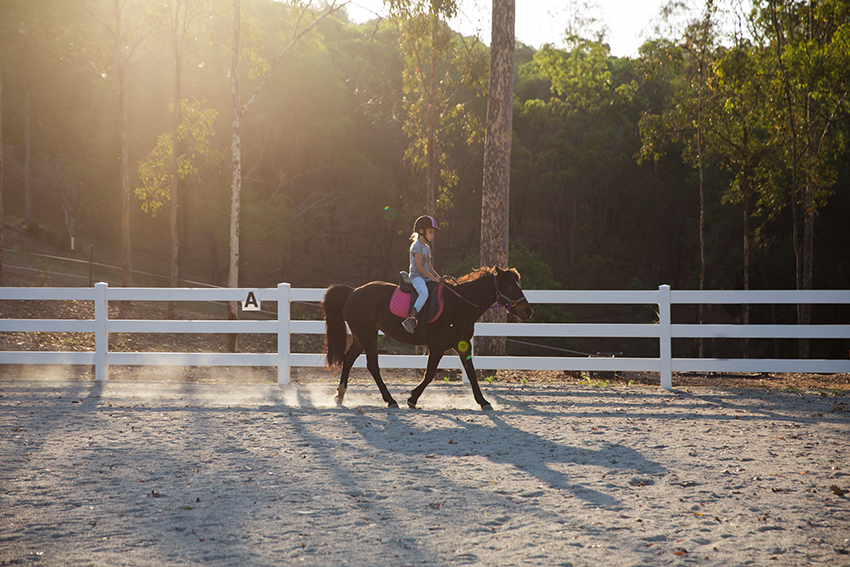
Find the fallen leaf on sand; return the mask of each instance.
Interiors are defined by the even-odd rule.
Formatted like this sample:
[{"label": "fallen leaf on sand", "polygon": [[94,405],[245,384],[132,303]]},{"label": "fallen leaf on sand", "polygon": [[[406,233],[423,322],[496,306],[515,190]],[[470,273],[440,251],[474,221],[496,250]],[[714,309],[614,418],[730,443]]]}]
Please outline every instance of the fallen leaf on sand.
[{"label": "fallen leaf on sand", "polygon": [[838,496],[843,496],[847,493],[836,485],[831,485],[830,488],[832,492]]}]

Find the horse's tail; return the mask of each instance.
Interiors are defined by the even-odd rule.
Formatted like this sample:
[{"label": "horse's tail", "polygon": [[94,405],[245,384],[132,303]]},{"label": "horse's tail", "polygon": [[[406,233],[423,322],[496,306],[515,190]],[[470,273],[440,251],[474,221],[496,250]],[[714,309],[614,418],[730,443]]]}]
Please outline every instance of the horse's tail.
[{"label": "horse's tail", "polygon": [[326,327],[325,343],[326,359],[325,368],[331,370],[342,366],[347,343],[347,334],[345,322],[342,311],[346,301],[353,288],[345,285],[333,285],[326,290],[322,303]]}]

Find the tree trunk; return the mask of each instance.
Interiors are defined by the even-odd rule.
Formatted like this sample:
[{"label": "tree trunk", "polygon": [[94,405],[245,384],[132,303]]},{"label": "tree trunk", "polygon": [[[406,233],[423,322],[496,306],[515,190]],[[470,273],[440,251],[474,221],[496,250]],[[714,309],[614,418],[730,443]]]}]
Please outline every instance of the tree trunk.
[{"label": "tree trunk", "polygon": [[32,96],[29,71],[30,67],[30,48],[27,33],[22,34],[23,47],[22,51],[23,59],[22,63],[24,70],[24,141],[25,145],[24,150],[25,154],[24,173],[24,213],[25,225],[28,227],[33,220],[32,207]]},{"label": "tree trunk", "polygon": [[[697,121],[697,155],[699,179],[699,245],[700,263],[699,286],[700,291],[704,290],[706,266],[705,257],[705,206],[704,177],[702,149],[702,124],[701,120],[702,114],[702,101],[703,73],[704,67],[701,61],[700,66],[700,78],[698,92]],[[698,306],[698,323],[703,325],[705,306],[701,302]],[[704,338],[698,338],[698,358],[704,357]]]},{"label": "tree trunk", "polygon": [[[234,16],[233,39],[231,59],[232,122],[232,193],[230,221],[230,258],[227,287],[236,288],[239,284],[240,209],[241,189],[241,136],[240,129],[241,125],[242,111],[239,90],[239,81],[238,68],[240,52],[241,17],[241,0],[234,0]],[[233,333],[227,335],[227,351],[236,352],[238,335]],[[228,302],[227,315],[229,320],[234,320],[238,318],[236,302]]]},{"label": "tree trunk", "polygon": [[[778,10],[775,0],[770,0],[769,5],[771,21],[776,37],[776,61],[781,74],[787,115],[791,148],[790,154],[791,170],[790,202],[792,214],[792,244],[795,261],[795,276],[796,290],[804,289],[804,255],[799,233],[800,217],[800,209],[798,185],[798,140],[797,128],[794,113],[794,106],[788,70],[785,67],[782,56],[784,52],[784,35],[780,26]],[[806,317],[807,307],[801,304],[797,304],[797,316],[798,324],[802,324]],[[806,358],[808,350],[808,342],[804,339],[799,339],[799,358]],[[806,214],[804,210],[804,219]]]},{"label": "tree trunk", "polygon": [[[743,286],[744,290],[750,290],[750,249],[749,226],[749,172],[746,165],[742,175],[741,184],[743,203],[743,230],[744,234],[743,249]],[[749,325],[749,319],[750,307],[748,303],[742,306],[743,325]],[[743,342],[743,354],[744,358],[749,358],[749,339],[745,338]],[[744,146],[747,143],[745,138]]]},{"label": "tree trunk", "polygon": [[3,280],[3,236],[4,230],[3,213],[3,179],[4,175],[2,125],[3,127],[2,114],[2,103],[3,99],[2,94],[2,68],[0,68],[0,286],[4,285]]},{"label": "tree trunk", "polygon": [[128,288],[131,284],[131,243],[130,222],[131,192],[129,178],[129,147],[128,124],[125,96],[126,65],[121,32],[121,9],[119,0],[114,0],[114,7],[116,24],[115,38],[116,74],[118,86],[118,93],[120,144],[121,155],[120,168],[122,203],[122,285]]},{"label": "tree trunk", "polygon": [[[813,244],[814,234],[813,230],[814,218],[814,187],[811,177],[807,174],[804,197],[803,212],[803,234],[802,257],[802,284],[800,290],[813,290]],[[798,324],[807,325],[811,324],[811,304],[804,304],[799,306],[800,310],[800,316]],[[800,339],[799,348],[799,355],[802,360],[810,357],[810,339]]]},{"label": "tree trunk", "polygon": [[[489,95],[488,102],[483,179],[481,232],[481,262],[483,266],[508,267],[510,167],[512,132],[512,113],[515,41],[514,29],[515,21],[515,0],[492,0],[492,27],[490,59]],[[505,351],[505,337],[481,338],[476,343],[479,353],[487,355],[503,355]],[[483,321],[506,321],[506,313],[502,310],[492,310],[485,314]]]},{"label": "tree trunk", "polygon": [[[179,247],[178,218],[179,197],[178,193],[179,181],[178,158],[179,153],[178,142],[178,132],[180,115],[182,50],[181,45],[182,39],[178,29],[180,20],[179,12],[181,5],[179,1],[175,7],[174,19],[172,23],[172,43],[174,48],[175,62],[174,88],[172,122],[171,191],[170,200],[171,204],[170,219],[171,242],[170,287],[178,287],[178,269]],[[167,318],[172,320],[175,316],[175,302],[169,302],[167,308]]]},{"label": "tree trunk", "polygon": [[437,58],[436,47],[439,18],[437,10],[432,2],[431,7],[431,16],[432,20],[431,37],[430,85],[428,95],[428,123],[427,144],[426,203],[425,212],[434,217],[436,209],[436,198],[437,192],[436,187],[439,177],[436,166],[436,123],[437,89],[438,85],[437,76]]}]

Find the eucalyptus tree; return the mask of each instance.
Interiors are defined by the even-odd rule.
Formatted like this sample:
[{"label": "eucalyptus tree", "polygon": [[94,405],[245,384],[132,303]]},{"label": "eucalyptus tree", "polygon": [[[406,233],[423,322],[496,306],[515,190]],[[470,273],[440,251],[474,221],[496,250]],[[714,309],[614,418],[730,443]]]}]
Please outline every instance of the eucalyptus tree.
[{"label": "eucalyptus tree", "polygon": [[[134,191],[144,211],[155,217],[169,203],[174,208],[174,181],[184,181],[198,175],[200,169],[220,161],[221,157],[216,152],[213,141],[215,134],[214,123],[219,114],[216,110],[206,106],[204,101],[198,100],[181,99],[178,103],[181,107],[175,141],[174,132],[161,134],[158,138],[157,144],[138,165],[139,186]],[[175,158],[175,142],[178,147]],[[174,165],[176,160],[176,172]]]},{"label": "eucalyptus tree", "polygon": [[[490,65],[482,195],[481,222],[481,265],[508,267],[511,144],[513,133],[513,104],[515,49],[515,21],[516,11],[515,0],[493,0],[490,54]],[[481,351],[487,354],[505,354],[505,337],[494,337],[480,345]],[[507,314],[498,310],[486,313],[483,320],[504,322]]]},{"label": "eucalyptus tree", "polygon": [[[754,212],[751,205],[754,196],[760,201],[759,195],[765,191],[768,178],[765,173],[766,156],[775,150],[776,140],[771,135],[771,122],[767,109],[770,95],[763,54],[747,40],[738,37],[734,46],[728,49],[719,48],[712,71],[708,79],[708,87],[716,103],[709,108],[705,118],[706,125],[704,133],[706,151],[715,156],[731,173],[733,181],[723,198],[724,202],[741,203],[743,213],[743,289],[750,290],[750,276],[752,232],[749,225]],[[743,305],[743,324],[749,324],[749,305]],[[745,340],[745,356],[747,351]]]},{"label": "eucalyptus tree", "polygon": [[[776,80],[772,82],[773,90],[770,107],[778,127],[774,133],[782,139],[790,186],[784,201],[790,204],[793,224],[793,240],[797,289],[813,289],[814,223],[819,208],[826,203],[837,177],[834,156],[846,153],[845,139],[839,126],[850,114],[848,103],[850,76],[850,6],[842,0],[795,2],[788,0],[762,0],[756,4],[754,30],[765,46],[771,49]],[[811,316],[810,305],[797,305],[798,324],[809,324]],[[809,341],[800,340],[800,356],[805,359],[809,353]]]},{"label": "eucalyptus tree", "polygon": [[[174,75],[172,107],[171,157],[170,218],[171,245],[170,278],[171,287],[177,287],[178,279],[178,266],[179,244],[178,217],[179,195],[178,189],[179,179],[178,161],[180,149],[178,142],[178,134],[181,104],[181,75],[183,67],[184,46],[186,39],[194,20],[204,11],[204,7],[201,3],[190,0],[166,0],[160,5],[163,12],[162,16],[165,21],[169,35],[174,59]],[[167,317],[173,319],[174,311],[174,304],[169,302]]]},{"label": "eucalyptus tree", "polygon": [[[280,64],[298,43],[300,39],[313,30],[319,22],[341,9],[347,2],[338,3],[334,0],[326,4],[322,11],[317,14],[312,11],[312,2],[296,2],[292,4],[300,11],[288,41],[270,62],[260,62],[259,66],[254,67],[258,79],[252,92],[243,103],[240,78],[240,61],[242,57],[242,0],[233,0],[233,8],[230,75],[232,128],[231,135],[231,194],[228,287],[239,287],[241,190],[242,186],[242,136],[241,127],[244,116],[252,107]],[[228,319],[236,319],[238,315],[235,302],[228,302]],[[237,334],[228,335],[228,350],[235,353],[237,341]]]},{"label": "eucalyptus tree", "polygon": [[[170,191],[168,198],[170,205],[170,232],[171,236],[170,257],[170,287],[177,287],[179,266],[179,232],[178,221],[179,199],[179,181],[186,176],[185,166],[182,172],[179,163],[181,158],[180,133],[181,110],[185,107],[182,103],[181,84],[186,40],[190,38],[201,18],[216,13],[212,0],[165,0],[159,4],[157,16],[160,20],[162,29],[166,30],[171,48],[174,62],[172,101],[171,108],[172,112],[170,150]],[[167,318],[174,318],[174,302],[169,302],[167,309]],[[196,121],[202,115],[198,114],[194,117]]]},{"label": "eucalyptus tree", "polygon": [[127,78],[129,65],[140,46],[155,29],[156,24],[150,12],[151,4],[142,0],[114,0],[110,1],[80,0],[90,19],[92,29],[77,43],[68,47],[63,58],[79,68],[87,70],[103,80],[115,97],[118,105],[118,128],[120,143],[120,191],[122,204],[121,223],[122,245],[122,285],[129,286],[131,282],[131,235],[130,228],[131,192],[129,172],[129,137],[127,103]]},{"label": "eucalyptus tree", "polygon": [[54,2],[46,1],[38,3],[19,0],[7,0],[3,5],[0,23],[0,42],[7,57],[14,65],[7,66],[7,72],[15,77],[7,84],[15,86],[10,90],[21,91],[23,96],[23,107],[21,111],[23,123],[23,143],[14,145],[22,148],[23,162],[24,223],[29,226],[34,220],[34,187],[36,178],[34,174],[33,151],[34,134],[43,116],[38,115],[41,99],[41,91],[45,74],[44,61],[52,55],[52,33],[56,27],[56,19],[54,13],[57,7]]},{"label": "eucalyptus tree", "polygon": [[2,132],[3,128],[3,123],[2,104],[3,100],[2,79],[2,60],[0,60],[0,286],[3,285],[3,243],[4,223],[3,218],[4,214],[3,203],[3,191],[4,169],[3,140]]},{"label": "eucalyptus tree", "polygon": [[458,14],[458,2],[454,0],[385,0],[398,30],[399,44],[405,65],[403,72],[404,130],[411,142],[405,154],[406,159],[414,171],[425,173],[424,211],[433,216],[438,208],[446,209],[451,206],[451,191],[458,183],[458,173],[447,165],[451,130],[460,130],[467,145],[475,143],[481,134],[480,122],[474,108],[475,99],[483,95],[486,74],[485,51],[476,37],[468,38],[454,33],[445,22]]},{"label": "eucalyptus tree", "polygon": [[[640,62],[644,69],[644,80],[666,93],[670,103],[658,113],[646,112],[639,123],[643,143],[639,156],[639,162],[657,161],[664,155],[670,141],[682,141],[684,145],[683,157],[698,170],[699,186],[699,254],[700,260],[699,289],[704,289],[706,274],[706,236],[705,165],[706,157],[704,144],[706,127],[705,116],[714,102],[707,85],[714,63],[718,40],[715,0],[705,0],[700,15],[688,22],[681,37],[649,42],[642,47]],[[671,2],[662,8],[662,18],[671,19],[684,6],[676,2]],[[698,305],[698,318],[701,323],[704,315],[704,305]],[[703,355],[704,343],[699,340],[699,356]]]}]

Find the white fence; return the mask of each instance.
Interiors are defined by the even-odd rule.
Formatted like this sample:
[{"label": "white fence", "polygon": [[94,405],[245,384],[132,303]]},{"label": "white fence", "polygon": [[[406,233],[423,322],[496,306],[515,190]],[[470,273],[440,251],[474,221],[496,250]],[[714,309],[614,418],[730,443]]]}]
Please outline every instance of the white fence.
[{"label": "white fence", "polygon": [[[278,384],[288,384],[291,367],[323,367],[324,355],[290,352],[290,334],[324,334],[324,321],[290,319],[290,302],[320,302],[325,289],[292,287],[284,283],[275,288],[252,289],[146,288],[110,288],[103,282],[91,288],[0,288],[0,300],[36,301],[67,300],[94,301],[95,319],[80,320],[0,319],[0,332],[94,332],[95,352],[37,351],[0,351],[0,364],[94,365],[96,380],[108,380],[109,365],[246,366],[278,366]],[[656,291],[525,291],[531,304],[591,304],[654,305],[659,312],[657,324],[476,323],[475,336],[536,337],[588,337],[651,338],[659,341],[659,357],[487,357],[475,358],[477,368],[516,370],[641,371],[659,372],[661,387],[670,390],[672,372],[765,372],[850,373],[850,360],[673,358],[672,338],[721,338],[850,339],[850,325],[764,325],[672,324],[671,307],[676,304],[850,304],[850,290],[821,291],[674,291],[664,284]],[[214,353],[114,352],[108,351],[108,333],[277,333],[277,353]],[[251,293],[258,302],[277,302],[278,320],[136,320],[108,319],[108,301],[156,302],[203,301],[245,301]],[[420,355],[379,355],[382,368],[425,368],[426,357]],[[441,363],[441,368],[462,369],[458,356],[446,356]],[[365,367],[365,357],[359,357],[357,367]]]}]

